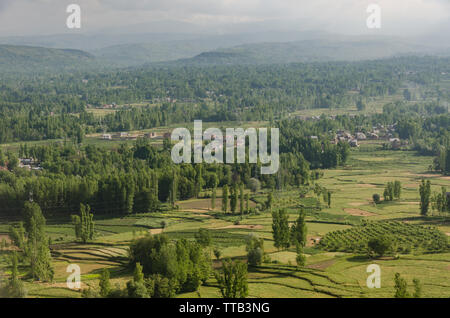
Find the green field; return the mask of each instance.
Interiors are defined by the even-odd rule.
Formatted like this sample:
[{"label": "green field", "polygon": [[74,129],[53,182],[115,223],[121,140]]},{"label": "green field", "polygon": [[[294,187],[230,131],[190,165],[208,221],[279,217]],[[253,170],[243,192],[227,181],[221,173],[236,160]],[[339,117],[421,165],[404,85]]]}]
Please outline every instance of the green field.
[{"label": "green field", "polygon": [[[393,280],[394,274],[399,271],[412,287],[412,278],[418,278],[423,283],[423,297],[450,297],[450,252],[432,253],[422,250],[414,250],[410,253],[400,255],[398,259],[390,258],[370,259],[362,253],[350,253],[348,249],[340,250],[323,249],[313,242],[334,231],[347,231],[357,228],[364,220],[377,221],[394,221],[407,227],[417,225],[434,228],[447,238],[450,234],[450,219],[435,217],[420,217],[418,185],[422,178],[431,180],[433,190],[438,191],[442,185],[450,189],[450,178],[427,172],[432,157],[418,156],[412,151],[383,151],[380,143],[367,143],[353,150],[348,164],[344,168],[324,171],[324,177],[316,182],[332,191],[332,203],[330,208],[322,206],[321,211],[307,210],[308,243],[305,249],[307,259],[305,268],[297,269],[295,248],[279,251],[274,247],[271,230],[272,219],[269,211],[255,215],[235,216],[211,210],[210,199],[195,199],[177,202],[178,210],[143,214],[117,218],[96,218],[96,236],[93,243],[81,244],[75,241],[74,231],[69,219],[47,219],[47,231],[52,240],[52,252],[55,270],[55,283],[44,283],[25,281],[30,297],[81,297],[81,292],[66,288],[67,264],[78,264],[82,272],[82,287],[97,286],[101,268],[108,267],[111,271],[112,283],[123,286],[132,276],[132,271],[127,268],[127,249],[131,240],[149,233],[154,234],[164,232],[170,239],[193,238],[199,228],[211,229],[213,246],[221,249],[223,257],[245,259],[245,241],[248,234],[254,233],[265,240],[266,262],[261,266],[249,268],[249,297],[392,297],[394,293]],[[298,189],[293,188],[274,192],[274,208],[287,208],[291,222],[296,219],[299,206],[314,206],[321,200],[311,190],[305,198],[300,198]],[[375,193],[382,195],[385,184],[394,180],[402,181],[402,199],[374,205],[371,197]],[[367,266],[374,263],[381,266],[381,289],[370,289],[366,286]],[[182,297],[219,297],[220,293],[215,281],[212,277],[198,292],[178,295]],[[0,273],[5,277],[9,275],[8,260],[10,249],[0,252]],[[2,222],[0,229],[0,238],[7,238],[8,222]],[[264,200],[266,193],[251,194],[252,202]],[[166,229],[161,229],[161,221],[166,222]],[[214,268],[221,263],[214,259]],[[21,273],[25,276],[25,269],[21,267]]]}]

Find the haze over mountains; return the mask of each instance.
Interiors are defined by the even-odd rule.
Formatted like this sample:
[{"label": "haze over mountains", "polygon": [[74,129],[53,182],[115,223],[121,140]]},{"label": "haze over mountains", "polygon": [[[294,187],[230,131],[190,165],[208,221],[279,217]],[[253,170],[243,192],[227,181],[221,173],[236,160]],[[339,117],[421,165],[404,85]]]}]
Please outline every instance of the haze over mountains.
[{"label": "haze over mountains", "polygon": [[402,55],[450,55],[449,43],[441,40],[440,33],[420,38],[405,38],[375,35],[356,36],[331,34],[323,31],[267,31],[267,32],[212,34],[184,33],[142,33],[66,34],[38,36],[6,37],[0,38],[0,70],[7,72],[67,70],[91,69],[95,66],[110,67],[127,67],[155,63],[159,64],[168,62],[172,65],[245,64],[263,64],[328,61],[350,61],[385,58]]}]

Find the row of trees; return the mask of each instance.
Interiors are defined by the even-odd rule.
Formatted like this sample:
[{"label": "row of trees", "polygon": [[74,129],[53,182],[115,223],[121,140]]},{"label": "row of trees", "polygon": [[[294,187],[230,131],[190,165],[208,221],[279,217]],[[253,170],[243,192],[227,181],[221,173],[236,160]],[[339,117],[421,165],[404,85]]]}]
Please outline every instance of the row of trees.
[{"label": "row of trees", "polygon": [[296,247],[297,255],[297,263],[300,267],[305,265],[305,257],[303,253],[303,250],[306,245],[307,239],[307,228],[305,219],[306,217],[306,213],[304,209],[301,209],[298,217],[293,225],[289,228],[289,217],[285,209],[283,209],[272,212],[272,230],[274,241],[274,246],[279,249],[287,249],[292,245]]},{"label": "row of trees", "polygon": [[[243,183],[237,184],[235,182],[231,188],[231,193],[229,196],[229,188],[226,184],[222,189],[222,211],[226,213],[228,210],[228,206],[230,206],[231,213],[234,214],[237,212],[238,204],[239,202],[239,213],[241,214],[248,213],[250,210],[249,203],[250,199],[250,195],[248,193],[244,194],[244,187]],[[211,201],[212,205],[212,209],[215,209],[216,189],[214,187]]]},{"label": "row of trees", "polygon": [[392,201],[395,199],[400,199],[401,195],[402,185],[401,187],[401,182],[396,180],[397,181],[389,182],[388,182],[384,190],[383,195],[385,201]]}]

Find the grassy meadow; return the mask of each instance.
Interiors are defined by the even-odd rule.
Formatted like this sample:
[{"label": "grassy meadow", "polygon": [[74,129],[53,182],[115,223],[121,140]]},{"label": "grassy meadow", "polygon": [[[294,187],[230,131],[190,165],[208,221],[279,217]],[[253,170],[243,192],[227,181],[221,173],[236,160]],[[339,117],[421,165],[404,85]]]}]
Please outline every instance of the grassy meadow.
[{"label": "grassy meadow", "polygon": [[[332,205],[307,214],[308,242],[305,251],[307,259],[305,267],[299,269],[296,265],[296,253],[294,248],[280,251],[274,247],[271,229],[272,220],[270,212],[242,216],[221,213],[221,198],[216,199],[216,209],[212,211],[210,198],[203,198],[177,202],[178,209],[172,210],[166,206],[163,212],[134,215],[118,218],[95,218],[96,236],[93,242],[86,244],[76,243],[73,227],[68,219],[47,219],[47,232],[52,242],[51,246],[56,280],[50,283],[24,281],[30,297],[81,297],[80,291],[67,289],[66,280],[69,274],[65,271],[69,264],[78,264],[81,269],[82,288],[98,286],[98,280],[102,267],[110,268],[112,284],[124,285],[133,275],[127,264],[128,245],[132,239],[145,235],[164,232],[170,239],[186,238],[191,240],[200,227],[211,229],[213,246],[220,249],[223,257],[242,259],[246,258],[245,241],[249,234],[254,233],[265,240],[266,261],[260,267],[249,267],[249,297],[392,297],[394,293],[394,275],[397,271],[407,280],[411,290],[413,278],[418,278],[423,283],[423,297],[450,297],[450,253],[429,254],[412,252],[397,258],[370,259],[364,255],[341,252],[328,252],[317,247],[317,243],[326,233],[350,228],[359,224],[364,220],[393,220],[418,225],[433,226],[450,236],[450,220],[437,217],[420,218],[418,186],[422,178],[432,180],[432,191],[438,191],[442,185],[450,189],[450,178],[427,172],[433,158],[417,155],[410,151],[384,151],[380,142],[365,142],[360,148],[352,150],[350,160],[344,168],[323,171],[325,176],[316,182],[330,190],[332,194]],[[300,206],[316,206],[322,199],[316,197],[312,191],[301,199],[298,189],[285,189],[274,192],[274,209],[284,208],[288,209],[290,221],[295,221]],[[375,193],[382,195],[386,182],[397,180],[402,182],[402,194],[401,199],[375,205],[371,197]],[[381,289],[370,289],[366,286],[367,266],[374,263],[381,266]],[[215,281],[212,277],[198,292],[178,295],[180,297],[219,297],[220,293]],[[0,251],[0,276],[9,276],[8,260],[11,248]],[[4,220],[0,225],[0,239],[8,239],[8,224]],[[252,206],[265,199],[266,193],[251,193]],[[220,260],[213,260],[213,267],[220,267]],[[25,268],[20,268],[21,274],[26,275]],[[167,227],[161,229],[163,220]]]}]

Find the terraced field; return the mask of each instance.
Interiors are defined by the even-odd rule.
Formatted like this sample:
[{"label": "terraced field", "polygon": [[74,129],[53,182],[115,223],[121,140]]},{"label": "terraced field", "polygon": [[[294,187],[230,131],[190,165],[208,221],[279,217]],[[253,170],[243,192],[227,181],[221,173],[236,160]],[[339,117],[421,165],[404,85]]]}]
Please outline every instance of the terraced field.
[{"label": "terraced field", "polygon": [[[375,224],[390,224],[399,231],[431,227],[435,230],[426,230],[424,242],[429,245],[434,236],[442,241],[450,231],[450,219],[441,217],[420,217],[418,185],[422,178],[432,180],[432,191],[438,191],[442,185],[450,189],[450,178],[432,174],[426,170],[433,158],[420,156],[408,151],[383,151],[379,143],[368,142],[352,152],[348,166],[342,169],[324,170],[324,177],[316,182],[332,192],[331,208],[325,206],[322,198],[317,196],[311,190],[305,197],[301,197],[299,189],[285,189],[274,192],[274,208],[286,208],[291,222],[297,218],[300,207],[304,207],[307,213],[308,241],[306,248],[306,266],[300,269],[295,266],[296,253],[294,248],[279,251],[273,244],[270,212],[253,215],[237,215],[225,214],[220,211],[220,195],[216,201],[216,210],[211,210],[210,199],[204,198],[177,202],[178,209],[172,210],[166,206],[164,212],[135,215],[119,218],[95,218],[96,236],[94,242],[87,244],[76,242],[70,220],[48,219],[47,231],[52,241],[51,247],[55,270],[55,282],[51,284],[25,282],[31,297],[81,297],[81,292],[67,288],[65,283],[69,273],[65,272],[69,264],[80,265],[82,276],[82,288],[98,286],[98,280],[102,267],[110,268],[112,285],[118,284],[123,287],[132,276],[132,272],[127,266],[127,252],[130,241],[149,233],[164,233],[171,239],[193,239],[199,228],[207,228],[211,230],[213,247],[220,249],[223,257],[246,259],[245,240],[252,233],[264,239],[266,262],[257,267],[249,267],[249,297],[392,297],[394,292],[393,283],[394,274],[398,272],[412,285],[412,278],[419,278],[423,285],[423,295],[427,297],[450,297],[450,252],[429,253],[428,248],[413,250],[408,254],[402,254],[399,259],[369,259],[358,249],[324,247],[332,233],[341,233],[350,247],[355,241],[352,235],[361,234],[361,224],[365,220]],[[374,205],[371,198],[374,193],[382,194],[386,182],[396,180],[402,181],[402,199]],[[366,286],[367,266],[374,263],[381,266],[381,289],[370,289]],[[220,297],[215,279],[211,278],[198,292],[182,294],[178,297]],[[9,276],[8,257],[9,251],[0,251],[0,273],[5,277]],[[266,192],[251,194],[252,206],[266,201]],[[0,235],[7,239],[8,227],[5,221],[0,223]],[[220,260],[214,260],[213,267],[220,267]],[[25,276],[25,268],[20,268],[21,275]],[[419,232],[413,231],[411,235],[416,236]]]}]

